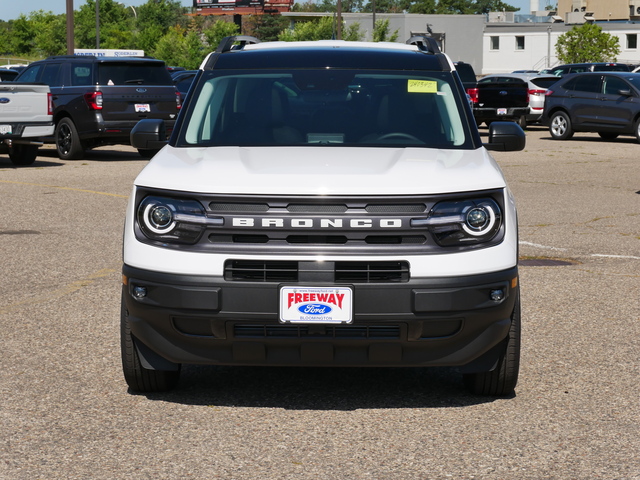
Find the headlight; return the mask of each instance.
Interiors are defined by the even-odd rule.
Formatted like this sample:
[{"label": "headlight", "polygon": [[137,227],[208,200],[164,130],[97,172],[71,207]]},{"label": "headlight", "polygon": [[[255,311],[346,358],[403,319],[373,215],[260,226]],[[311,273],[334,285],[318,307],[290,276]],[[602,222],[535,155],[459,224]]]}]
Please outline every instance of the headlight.
[{"label": "headlight", "polygon": [[222,225],[222,219],[208,218],[202,205],[196,201],[153,196],[147,196],[139,205],[137,211],[138,224],[143,234],[150,239],[170,243],[195,244],[208,225]]},{"label": "headlight", "polygon": [[426,219],[412,219],[411,223],[412,227],[427,227],[432,234],[436,242],[441,246],[458,246],[484,243],[492,240],[500,230],[502,223],[502,214],[499,206],[492,198],[485,198],[474,200],[446,201],[435,204]]}]

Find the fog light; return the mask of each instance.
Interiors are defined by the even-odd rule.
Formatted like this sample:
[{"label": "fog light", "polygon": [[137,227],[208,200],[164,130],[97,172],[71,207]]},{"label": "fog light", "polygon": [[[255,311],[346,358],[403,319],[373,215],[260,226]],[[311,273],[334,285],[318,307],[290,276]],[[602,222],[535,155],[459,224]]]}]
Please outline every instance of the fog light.
[{"label": "fog light", "polygon": [[492,301],[497,302],[501,302],[505,297],[504,291],[501,289],[490,290],[490,297]]},{"label": "fog light", "polygon": [[147,291],[146,287],[140,286],[134,286],[133,291],[133,296],[137,299],[141,299],[147,296]]}]

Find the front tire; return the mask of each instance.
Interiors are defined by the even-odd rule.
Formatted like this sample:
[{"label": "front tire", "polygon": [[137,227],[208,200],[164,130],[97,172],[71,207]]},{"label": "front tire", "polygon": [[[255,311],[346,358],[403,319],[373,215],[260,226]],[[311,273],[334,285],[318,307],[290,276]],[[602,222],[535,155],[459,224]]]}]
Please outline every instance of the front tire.
[{"label": "front tire", "polygon": [[470,392],[477,395],[494,396],[507,396],[513,394],[518,379],[520,358],[521,338],[521,318],[519,293],[516,293],[517,297],[511,317],[511,325],[508,336],[506,340],[506,347],[503,354],[499,359],[496,367],[493,371],[465,374],[463,378],[465,385]]},{"label": "front tire", "polygon": [[637,141],[640,142],[640,118],[639,118],[635,121],[634,128],[634,133]]},{"label": "front tire", "polygon": [[516,123],[524,130],[527,128],[527,123],[526,116],[523,115],[518,118]]},{"label": "front tire", "polygon": [[14,144],[9,149],[8,153],[11,161],[14,165],[19,166],[23,166],[30,165],[34,163],[37,156],[37,152],[39,147],[38,145]]},{"label": "front tire", "polygon": [[57,151],[59,158],[65,160],[72,160],[81,159],[84,154],[84,148],[78,134],[77,129],[73,121],[70,118],[66,117],[60,120],[56,126],[55,133],[55,139]]},{"label": "front tire", "polygon": [[180,367],[175,371],[171,371],[153,370],[145,368],[142,364],[132,336],[128,319],[128,316],[123,299],[121,307],[121,352],[123,371],[126,382],[132,391],[136,393],[164,392],[173,389],[178,383],[180,372]]},{"label": "front tire", "polygon": [[559,111],[554,113],[551,117],[550,125],[549,130],[552,137],[557,140],[565,140],[570,139],[573,135],[572,127],[570,118],[564,111]]}]

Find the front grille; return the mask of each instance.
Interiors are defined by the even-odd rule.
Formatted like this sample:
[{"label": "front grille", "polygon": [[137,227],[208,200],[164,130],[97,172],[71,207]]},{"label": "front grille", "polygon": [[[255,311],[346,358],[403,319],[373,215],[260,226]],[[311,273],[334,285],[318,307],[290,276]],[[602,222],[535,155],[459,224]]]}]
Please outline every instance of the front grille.
[{"label": "front grille", "polygon": [[[408,262],[404,261],[351,261],[347,262],[323,262],[324,270],[334,274],[332,280],[325,277],[324,281],[355,283],[387,283],[408,282],[410,278],[410,270]],[[263,261],[247,260],[228,260],[225,264],[224,280],[231,281],[260,282],[298,282],[300,270],[309,270],[309,268],[301,268],[300,262],[292,261],[275,261],[267,260]],[[315,264],[317,262],[307,262]]]},{"label": "front grille", "polygon": [[400,326],[363,326],[341,325],[243,325],[234,325],[234,338],[303,338],[352,339],[356,338],[375,339],[400,339]]},{"label": "front grille", "polygon": [[386,262],[378,261],[380,262],[336,262],[335,267],[335,281],[343,282],[358,283],[395,282],[408,282],[410,274],[408,262],[403,261],[399,262],[392,261]]},{"label": "front grille", "polygon": [[298,262],[292,261],[264,261],[242,260],[230,260],[225,263],[224,278],[228,281],[276,282],[298,282]]}]

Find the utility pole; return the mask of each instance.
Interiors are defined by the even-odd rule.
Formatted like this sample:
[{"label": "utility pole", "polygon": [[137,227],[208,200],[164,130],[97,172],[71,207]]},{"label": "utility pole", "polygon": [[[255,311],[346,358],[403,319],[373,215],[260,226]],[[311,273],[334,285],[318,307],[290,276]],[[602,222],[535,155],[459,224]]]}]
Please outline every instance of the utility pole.
[{"label": "utility pole", "polygon": [[99,9],[99,0],[96,0],[95,6],[96,18],[96,49],[100,49],[100,30]]},{"label": "utility pole", "polygon": [[74,23],[73,4],[73,0],[66,0],[66,24],[67,32],[66,36],[67,42],[67,54],[72,55],[74,52]]},{"label": "utility pole", "polygon": [[337,20],[336,31],[336,37],[338,40],[342,40],[342,0],[337,0],[337,17],[336,22]]},{"label": "utility pole", "polygon": [[372,42],[375,36],[375,32],[376,14],[376,5],[375,0],[372,0],[372,20],[373,24],[372,37]]}]

